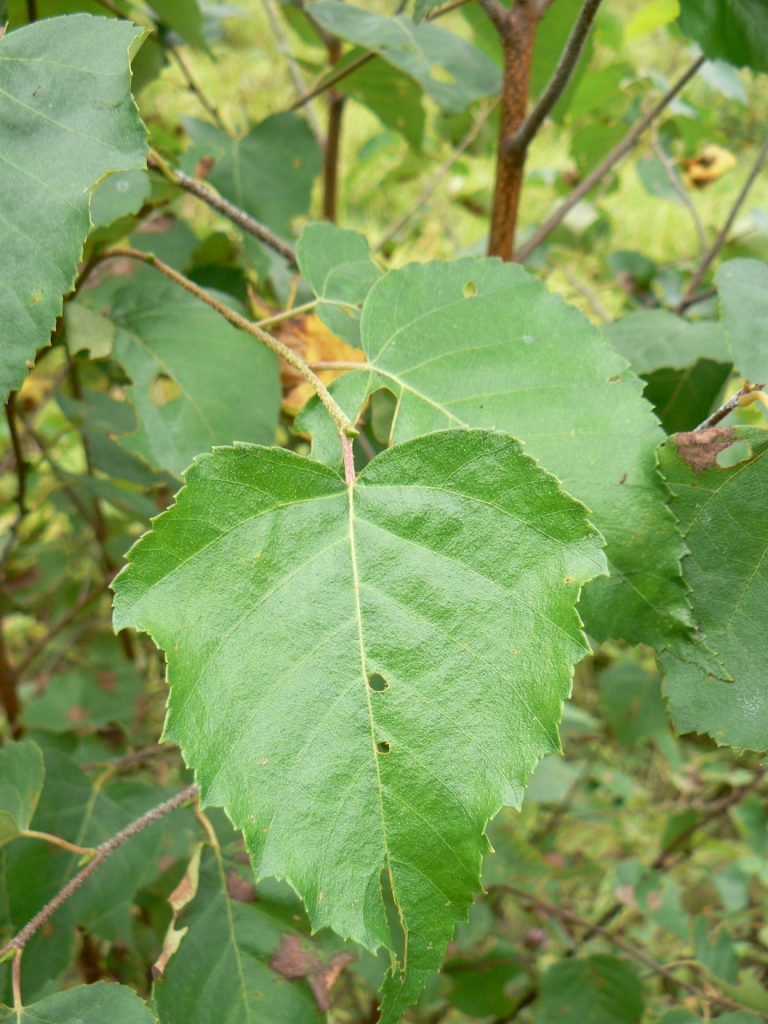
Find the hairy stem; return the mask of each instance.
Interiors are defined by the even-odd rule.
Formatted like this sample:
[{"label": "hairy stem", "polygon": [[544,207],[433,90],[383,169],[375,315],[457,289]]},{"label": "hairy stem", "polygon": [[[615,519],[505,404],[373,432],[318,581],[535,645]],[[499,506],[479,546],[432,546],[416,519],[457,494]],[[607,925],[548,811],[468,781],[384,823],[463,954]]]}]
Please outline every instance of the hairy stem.
[{"label": "hairy stem", "polygon": [[274,250],[295,266],[296,262],[295,252],[291,246],[284,242],[264,225],[239,208],[222,197],[209,186],[188,175],[183,171],[171,168],[157,153],[150,151],[147,161],[147,166],[160,172],[172,183],[200,199],[213,209],[227,218],[243,230]]},{"label": "hairy stem", "polygon": [[235,326],[254,337],[291,366],[310,384],[336,425],[341,436],[356,436],[358,432],[355,426],[332,397],[325,386],[304,360],[285,344],[236,312],[214,298],[192,281],[151,254],[128,248],[114,248],[104,252],[104,258],[123,256],[143,262],[151,266],[204,302]]},{"label": "hairy stem", "polygon": [[173,797],[150,810],[123,829],[110,839],[99,845],[92,860],[76,875],[9,941],[0,950],[0,959],[12,950],[21,951],[30,939],[39,929],[82,885],[113,852],[146,828],[197,795],[198,787],[192,784]]},{"label": "hairy stem", "polygon": [[517,261],[522,262],[530,256],[549,236],[560,224],[573,207],[585,197],[625,155],[631,151],[638,140],[692,78],[706,60],[702,54],[648,112],[638,122],[617,145],[571,193],[555,212],[519,249],[515,257]]}]

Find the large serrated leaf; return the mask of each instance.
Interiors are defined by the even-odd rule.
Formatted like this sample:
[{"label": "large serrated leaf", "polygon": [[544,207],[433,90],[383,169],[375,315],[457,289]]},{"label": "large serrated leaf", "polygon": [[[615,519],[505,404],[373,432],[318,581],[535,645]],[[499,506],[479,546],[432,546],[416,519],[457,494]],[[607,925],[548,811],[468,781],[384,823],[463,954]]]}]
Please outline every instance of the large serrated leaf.
[{"label": "large serrated leaf", "polygon": [[167,653],[171,694],[165,736],[178,742],[196,772],[204,802],[223,805],[246,839],[257,874],[287,878],[303,898],[315,929],[327,926],[367,946],[395,949],[380,886],[380,873],[387,871],[407,939],[407,967],[393,959],[381,1020],[392,1022],[419,994],[429,971],[438,968],[456,923],[463,919],[479,883],[485,824],[503,803],[518,805],[529,773],[539,757],[558,748],[557,726],[574,664],[587,650],[574,607],[581,585],[605,568],[599,539],[582,509],[505,434],[461,430],[441,432],[391,449],[371,462],[351,488],[331,469],[284,450],[239,446],[197,459],[176,504],[131,552],[129,565],[115,582],[115,626],[147,630]]},{"label": "large serrated leaf", "polygon": [[[765,667],[768,660],[768,640],[762,624],[765,620],[765,600],[768,589],[768,521],[765,504],[768,481],[768,432],[752,428],[719,428],[670,438],[661,450],[661,468],[675,496],[672,507],[691,553],[683,562],[684,576],[693,589],[693,613],[734,682],[718,680],[668,655],[662,661],[668,674],[663,687],[677,731],[709,733],[719,744],[762,751],[768,748],[768,686]],[[738,441],[746,460],[722,469],[717,460],[734,449]]]},{"label": "large serrated leaf", "polygon": [[[594,522],[605,536],[612,578],[590,584],[582,599],[587,628],[598,640],[609,637],[671,649],[718,669],[695,633],[678,561],[686,551],[666,504],[668,494],[656,469],[656,449],[664,436],[642,396],[642,385],[586,318],[520,268],[489,259],[464,259],[449,263],[413,264],[389,273],[371,289],[363,309],[361,333],[370,368],[345,374],[331,388],[350,418],[356,420],[369,394],[385,385],[400,399],[392,428],[393,443],[458,424],[504,430],[526,442],[527,450],[560,479],[569,492],[592,509]],[[330,418],[316,405],[298,418],[298,427],[313,434],[315,456],[331,465],[339,461],[339,447]]]},{"label": "large serrated leaf", "polygon": [[47,344],[56,319],[62,310],[62,296],[71,290],[90,223],[89,199],[92,188],[109,172],[145,167],[145,132],[130,94],[130,60],[145,33],[131,23],[81,14],[42,21],[0,37],[0,167],[0,252],[3,258],[0,279],[0,403],[23,382],[37,349]]}]

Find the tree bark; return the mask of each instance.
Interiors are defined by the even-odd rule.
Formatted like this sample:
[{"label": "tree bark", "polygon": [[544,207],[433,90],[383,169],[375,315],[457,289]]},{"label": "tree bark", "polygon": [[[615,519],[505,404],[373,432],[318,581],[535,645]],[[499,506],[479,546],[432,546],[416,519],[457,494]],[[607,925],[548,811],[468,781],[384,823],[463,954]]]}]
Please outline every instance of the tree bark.
[{"label": "tree bark", "polygon": [[526,152],[513,146],[513,141],[525,119],[536,30],[541,17],[539,6],[532,0],[518,0],[499,27],[504,56],[502,99],[496,180],[488,255],[497,256],[508,262],[514,260],[514,243],[520,196],[523,181]]}]

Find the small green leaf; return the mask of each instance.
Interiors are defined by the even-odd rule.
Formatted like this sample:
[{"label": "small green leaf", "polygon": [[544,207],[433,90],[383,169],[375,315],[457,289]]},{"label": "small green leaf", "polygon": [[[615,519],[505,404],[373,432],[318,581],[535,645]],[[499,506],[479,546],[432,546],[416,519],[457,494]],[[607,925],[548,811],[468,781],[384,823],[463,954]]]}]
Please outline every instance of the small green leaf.
[{"label": "small green leaf", "polygon": [[[660,467],[675,496],[672,507],[691,553],[683,561],[684,576],[692,588],[693,613],[734,682],[721,681],[667,654],[662,658],[667,674],[664,686],[671,716],[679,733],[698,732],[710,734],[718,743],[760,751],[768,749],[768,690],[765,667],[768,657],[768,639],[765,631],[756,624],[763,622],[768,574],[768,560],[764,559],[768,540],[768,518],[765,514],[765,495],[768,483],[768,431],[743,427],[724,427],[696,434],[682,434],[669,439],[660,451]],[[719,461],[737,441],[742,443],[748,458],[731,468],[722,468]]]},{"label": "small green leaf", "polygon": [[37,349],[46,345],[62,307],[62,296],[71,290],[90,224],[89,199],[92,188],[109,172],[144,167],[146,155],[145,132],[130,94],[130,61],[145,33],[129,22],[81,15],[44,20],[0,37],[0,130],[3,170],[0,180],[0,249],[5,267],[0,285],[0,322],[3,328],[0,349],[0,403],[4,403],[9,391],[21,386]]},{"label": "small green leaf", "polygon": [[270,444],[274,439],[280,400],[277,362],[273,354],[253,338],[239,331],[199,300],[148,269],[114,295],[111,316],[118,328],[113,356],[121,362],[134,383],[129,393],[140,419],[137,432],[119,438],[122,447],[179,477],[195,456],[215,445],[240,440]]},{"label": "small green leaf", "polygon": [[0,751],[0,847],[28,828],[35,811],[43,785],[44,773],[44,765],[42,752],[36,744],[29,739],[19,742],[9,742]]},{"label": "small green leaf", "polygon": [[390,17],[371,12],[336,0],[322,0],[308,5],[307,9],[318,23],[334,35],[372,50],[388,62],[413,78],[446,113],[459,113],[475,100],[498,92],[501,85],[500,71],[485,54],[458,36],[432,23],[414,24],[411,18],[405,15]]},{"label": "small green leaf", "polygon": [[315,311],[334,334],[356,347],[360,347],[360,309],[371,287],[382,275],[371,259],[367,240],[360,234],[328,224],[312,223],[305,228],[297,245],[297,260],[303,276],[320,301]]},{"label": "small green leaf", "polygon": [[67,347],[71,356],[81,351],[87,351],[90,358],[95,360],[107,358],[112,352],[116,330],[114,323],[104,316],[79,302],[74,301],[64,304],[64,322]]},{"label": "small green leaf", "polygon": [[142,999],[131,989],[126,986],[99,981],[93,984],[76,987],[56,993],[19,1011],[6,1007],[0,1007],[0,1021],[12,1021],[17,1024],[108,1024],[156,1024],[156,1019]]},{"label": "small green leaf", "polygon": [[178,742],[197,777],[205,803],[222,805],[244,836],[257,874],[287,878],[302,897],[315,930],[327,926],[369,948],[396,949],[380,887],[381,871],[387,872],[408,941],[407,969],[394,958],[386,983],[382,1021],[393,1023],[416,998],[478,890],[485,824],[502,803],[518,805],[529,773],[539,757],[558,748],[557,726],[574,664],[587,650],[574,607],[581,585],[605,568],[600,543],[583,510],[504,433],[457,430],[432,434],[384,452],[367,465],[352,488],[330,469],[286,450],[237,445],[197,459],[174,506],[133,550],[115,588],[115,628],[131,625],[150,634],[167,653],[171,692],[165,736]]},{"label": "small green leaf", "polygon": [[768,346],[765,341],[768,336],[768,268],[763,262],[753,259],[738,259],[725,262],[716,273],[716,281],[721,303],[723,325],[736,369],[752,383],[768,383]]},{"label": "small green leaf", "polygon": [[[319,993],[328,996],[323,983],[328,964],[322,962],[320,947],[298,930],[289,912],[262,899],[252,903],[247,897],[255,894],[253,884],[240,876],[237,863],[220,860],[210,847],[203,852],[196,895],[179,918],[185,932],[154,988],[154,1002],[160,1024],[228,1024],[232,1021],[261,1020],[283,1024],[320,1024],[324,1019],[308,984],[313,980]],[[278,951],[293,952],[294,979]],[[351,958],[342,953],[343,962]]]},{"label": "small green leaf", "polygon": [[607,955],[597,955],[583,959],[563,960],[551,967],[541,980],[539,1004],[540,1010],[536,1020],[542,1024],[637,1024],[643,1014],[644,1003],[642,982],[629,964]]},{"label": "small green leaf", "polygon": [[738,67],[748,66],[758,71],[768,71],[768,6],[764,0],[680,0],[681,11],[678,23],[682,32],[696,41],[710,59],[720,58]]}]

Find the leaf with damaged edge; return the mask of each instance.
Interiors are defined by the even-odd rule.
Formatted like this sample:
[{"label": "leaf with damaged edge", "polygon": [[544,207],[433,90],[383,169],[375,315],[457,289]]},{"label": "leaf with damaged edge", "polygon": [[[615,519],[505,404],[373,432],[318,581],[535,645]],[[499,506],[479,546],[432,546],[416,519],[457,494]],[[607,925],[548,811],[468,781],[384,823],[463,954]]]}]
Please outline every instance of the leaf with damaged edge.
[{"label": "leaf with damaged edge", "polygon": [[[722,427],[670,438],[660,450],[661,469],[675,496],[672,507],[691,553],[683,561],[684,576],[693,589],[692,599],[694,616],[735,681],[721,681],[667,654],[661,661],[667,673],[664,688],[671,716],[678,731],[708,733],[720,744],[761,751],[768,748],[768,684],[764,667],[768,661],[768,634],[758,625],[765,619],[765,596],[768,591],[768,518],[765,513],[765,500],[768,484],[768,432],[748,427]],[[739,441],[749,457],[730,468],[721,468],[717,461]]]},{"label": "leaf with damaged edge", "polygon": [[145,131],[130,93],[130,62],[145,33],[130,22],[75,14],[35,23],[0,37],[0,166],[0,251],[4,260],[0,285],[0,403],[4,403],[10,390],[20,388],[37,349],[46,345],[62,307],[62,296],[71,290],[90,224],[89,199],[92,188],[109,172],[145,167],[146,153]]},{"label": "leaf with damaged edge", "polygon": [[[334,396],[354,422],[370,393],[385,385],[400,399],[393,423],[393,443],[431,431],[462,424],[504,430],[525,442],[527,451],[558,476],[567,490],[592,510],[594,523],[605,535],[612,578],[591,583],[582,597],[583,615],[590,635],[670,648],[718,673],[722,669],[695,632],[679,562],[685,550],[666,502],[669,496],[656,468],[656,449],[664,436],[642,394],[642,386],[587,319],[518,266],[496,260],[468,258],[449,263],[412,264],[389,273],[370,290],[362,313],[362,341],[371,369],[347,373],[331,386]],[[297,428],[313,435],[315,457],[334,465],[338,462],[338,444],[329,417],[314,403],[297,420]]]},{"label": "leaf with damaged edge", "polygon": [[171,691],[165,737],[179,743],[208,804],[223,805],[247,843],[257,875],[286,878],[303,898],[315,930],[327,926],[369,948],[397,948],[387,920],[379,875],[386,870],[406,934],[407,966],[394,959],[384,987],[383,1022],[393,1022],[416,999],[478,889],[486,821],[504,804],[519,805],[527,778],[539,757],[558,748],[557,726],[575,662],[588,650],[574,606],[582,584],[606,568],[600,540],[584,510],[506,434],[461,429],[433,434],[383,452],[365,468],[352,488],[328,467],[285,450],[239,445],[197,459],[174,506],[131,551],[128,565],[115,582],[115,627],[148,631],[167,654]]}]

